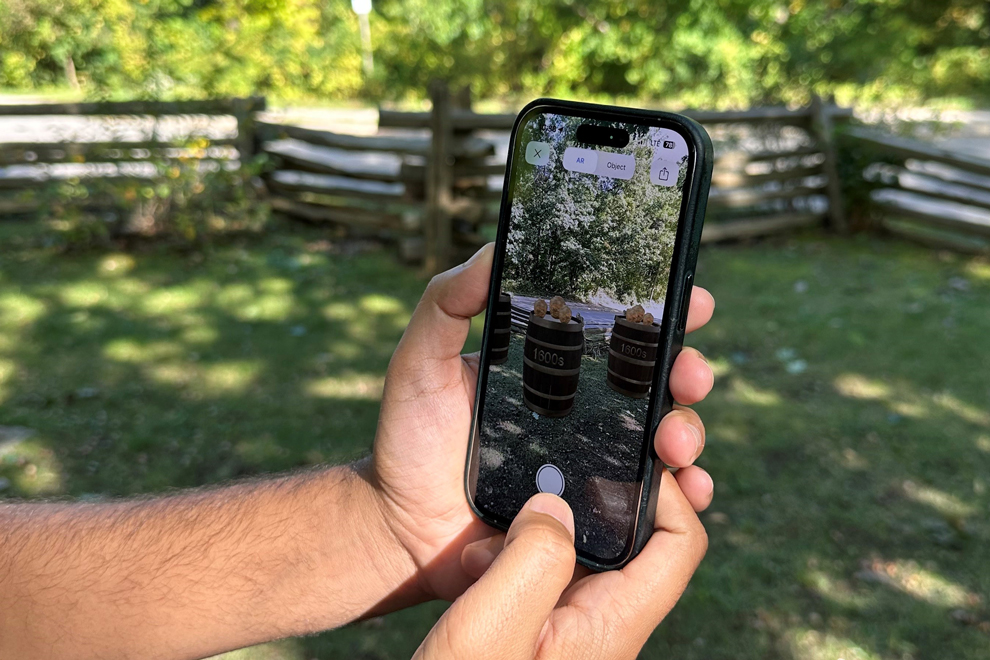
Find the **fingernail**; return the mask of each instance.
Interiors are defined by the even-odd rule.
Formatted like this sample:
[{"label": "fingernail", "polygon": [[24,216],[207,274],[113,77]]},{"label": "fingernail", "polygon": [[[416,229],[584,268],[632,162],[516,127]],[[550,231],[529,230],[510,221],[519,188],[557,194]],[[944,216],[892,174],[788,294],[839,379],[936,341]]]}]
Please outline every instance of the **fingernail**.
[{"label": "fingernail", "polygon": [[494,243],[488,243],[481,247],[466,263],[468,264],[472,264],[481,257],[481,255],[494,246]]},{"label": "fingernail", "polygon": [[703,448],[703,438],[699,429],[692,423],[685,420],[685,422],[689,428],[694,438],[696,444],[696,448],[694,454],[695,459],[699,456]]},{"label": "fingernail", "polygon": [[560,522],[569,532],[573,538],[575,531],[573,514],[570,508],[566,502],[558,496],[547,493],[542,493],[534,496],[529,502],[528,506],[532,511],[551,516]]},{"label": "fingernail", "polygon": [[473,564],[486,570],[493,563],[499,552],[502,546],[502,542],[496,542],[495,539],[484,539],[470,544],[467,548],[470,554],[470,559]]},{"label": "fingernail", "polygon": [[704,471],[704,475],[708,482],[707,494],[712,496],[714,489],[714,483],[711,475]]}]

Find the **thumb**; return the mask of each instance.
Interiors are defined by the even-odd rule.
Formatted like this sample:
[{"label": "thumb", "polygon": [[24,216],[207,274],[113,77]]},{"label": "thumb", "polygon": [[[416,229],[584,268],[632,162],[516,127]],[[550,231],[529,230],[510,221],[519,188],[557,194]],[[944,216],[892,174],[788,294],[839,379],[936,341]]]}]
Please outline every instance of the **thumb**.
[{"label": "thumb", "polygon": [[451,606],[423,642],[414,658],[435,660],[469,658],[483,660],[531,660],[535,657],[547,622],[560,596],[571,580],[575,568],[574,525],[572,512],[565,501],[552,494],[537,494],[526,503],[514,520],[506,536],[505,546],[488,571]]},{"label": "thumb", "polygon": [[395,354],[395,359],[402,360],[408,358],[417,362],[424,359],[444,360],[459,356],[469,332],[471,318],[484,311],[487,301],[494,249],[494,244],[490,243],[483,247],[467,262],[433,277],[415,310]]}]

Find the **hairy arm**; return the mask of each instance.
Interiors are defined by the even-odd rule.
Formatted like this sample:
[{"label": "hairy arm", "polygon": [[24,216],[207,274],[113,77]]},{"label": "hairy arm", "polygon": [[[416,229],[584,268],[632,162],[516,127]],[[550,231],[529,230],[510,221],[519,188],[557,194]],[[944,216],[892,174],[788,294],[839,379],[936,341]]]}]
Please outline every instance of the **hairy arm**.
[{"label": "hairy arm", "polygon": [[0,505],[0,658],[197,658],[267,640],[328,629],[372,613],[386,611],[423,598],[415,582],[415,567],[385,525],[377,496],[365,476],[355,468],[341,467],[154,499],[94,504],[29,503]]}]

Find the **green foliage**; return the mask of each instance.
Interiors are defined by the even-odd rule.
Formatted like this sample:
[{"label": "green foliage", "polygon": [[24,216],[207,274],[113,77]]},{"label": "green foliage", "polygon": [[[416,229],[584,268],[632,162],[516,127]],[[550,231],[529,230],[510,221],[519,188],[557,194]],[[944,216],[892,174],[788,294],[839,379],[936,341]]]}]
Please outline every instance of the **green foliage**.
[{"label": "green foliage", "polygon": [[249,181],[266,166],[266,157],[262,155],[241,167],[232,167],[230,162],[200,160],[210,148],[209,140],[200,136],[170,150],[185,154],[177,157],[167,157],[163,150],[156,150],[153,158],[140,162],[144,169],[153,171],[142,177],[77,177],[55,180],[41,191],[39,216],[50,227],[55,243],[67,248],[84,248],[109,245],[115,239],[141,237],[161,239],[167,242],[187,245],[202,243],[214,235],[234,231],[258,231],[269,219],[269,210]]},{"label": "green foliage", "polygon": [[376,68],[370,79],[363,76],[358,22],[347,0],[114,0],[5,0],[0,5],[0,87],[45,87],[65,80],[70,57],[84,91],[91,96],[192,97],[262,93],[284,98],[353,99],[421,99],[434,76],[473,86],[477,97],[499,98],[547,94],[567,96],[652,99],[668,105],[718,107],[805,102],[813,94],[835,94],[842,103],[891,103],[949,96],[985,101],[990,97],[990,6],[982,0],[852,0],[848,2],[813,2],[809,0],[689,0],[616,2],[607,0],[377,0],[370,21]]}]

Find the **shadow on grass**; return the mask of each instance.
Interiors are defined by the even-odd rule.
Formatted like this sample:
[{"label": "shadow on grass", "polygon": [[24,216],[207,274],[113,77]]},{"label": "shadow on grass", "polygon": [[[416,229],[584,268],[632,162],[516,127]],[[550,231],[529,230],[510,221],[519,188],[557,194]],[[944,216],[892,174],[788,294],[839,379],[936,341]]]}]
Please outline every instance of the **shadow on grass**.
[{"label": "shadow on grass", "polygon": [[[716,319],[688,342],[706,352],[718,375],[715,392],[699,409],[709,429],[708,448],[701,462],[718,484],[712,512],[703,515],[712,540],[710,553],[682,601],[644,649],[644,658],[980,658],[990,646],[990,528],[987,521],[990,475],[990,266],[981,261],[938,255],[879,240],[844,241],[811,235],[780,242],[704,250],[697,279],[719,299]],[[0,476],[10,482],[4,495],[98,497],[166,490],[317,463],[346,461],[369,451],[387,362],[425,282],[384,252],[344,254],[314,230],[288,228],[276,235],[185,255],[157,253],[59,256],[27,248],[0,251],[0,427]],[[231,654],[243,658],[400,658],[409,656],[445,606],[434,603],[304,640],[292,640]]]}]

